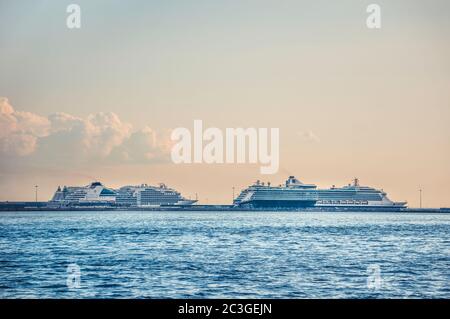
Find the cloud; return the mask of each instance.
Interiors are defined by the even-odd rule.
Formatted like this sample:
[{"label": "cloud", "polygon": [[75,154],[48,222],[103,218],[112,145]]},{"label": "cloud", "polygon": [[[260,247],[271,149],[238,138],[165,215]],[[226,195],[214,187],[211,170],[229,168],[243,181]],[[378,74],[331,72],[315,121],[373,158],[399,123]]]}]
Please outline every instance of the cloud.
[{"label": "cloud", "polygon": [[50,123],[48,119],[29,112],[17,112],[9,103],[7,98],[0,97],[0,152],[3,154],[22,156],[28,155],[32,153],[36,150],[37,143],[37,139],[49,135]]},{"label": "cloud", "polygon": [[131,134],[120,146],[115,148],[111,155],[111,158],[117,160],[125,162],[133,162],[144,163],[148,161],[160,162],[168,159],[172,141],[168,138],[169,134],[159,137],[155,131],[149,127],[146,127]]},{"label": "cloud", "polygon": [[318,143],[320,142],[320,138],[311,131],[299,131],[301,132],[297,132],[297,133],[303,141],[310,142]]},{"label": "cloud", "polygon": [[90,115],[85,119],[77,117],[64,113],[57,113],[49,116],[49,120],[51,124],[49,135],[39,140],[39,147],[36,156],[42,160],[46,157],[50,157],[57,161],[59,159],[69,163],[76,161],[81,162],[87,162],[93,160],[102,160],[108,157],[111,153],[113,149],[119,146],[130,136],[132,128],[130,124],[122,122],[116,114],[112,113],[98,113]]},{"label": "cloud", "polygon": [[83,133],[85,134],[85,138],[84,142],[87,148],[93,156],[103,157],[107,157],[115,147],[119,146],[130,136],[131,130],[131,124],[123,123],[115,113],[97,113],[88,116],[87,120],[84,122]]},{"label": "cloud", "polygon": [[14,132],[7,137],[9,138],[5,138],[0,141],[1,147],[1,151],[4,153],[15,154],[13,155],[23,156],[31,154],[36,149],[37,140],[34,136],[26,134],[16,133]]},{"label": "cloud", "polygon": [[132,125],[124,122],[114,113],[97,113],[89,115],[85,119],[65,113],[56,113],[43,117],[32,113],[15,111],[6,98],[0,98],[0,153],[14,160],[15,157],[28,158],[37,162],[58,163],[65,164],[88,163],[92,161],[99,163],[131,163],[135,162],[146,163],[163,160],[168,157],[170,146],[168,138],[158,138],[156,132],[148,127],[133,131]]},{"label": "cloud", "polygon": [[71,115],[66,113],[55,113],[53,114],[52,114],[48,117],[51,124],[52,133],[62,131],[69,131],[75,127],[76,126],[84,125],[83,124],[84,121],[80,118]]}]

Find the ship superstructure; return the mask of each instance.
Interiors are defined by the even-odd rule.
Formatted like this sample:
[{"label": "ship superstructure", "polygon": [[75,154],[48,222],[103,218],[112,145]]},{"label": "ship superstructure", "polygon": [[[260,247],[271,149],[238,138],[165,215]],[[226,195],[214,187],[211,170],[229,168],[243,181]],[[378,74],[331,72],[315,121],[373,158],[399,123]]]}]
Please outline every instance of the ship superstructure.
[{"label": "ship superstructure", "polygon": [[356,178],[353,183],[343,187],[332,187],[328,189],[318,189],[315,184],[305,184],[301,182],[292,175],[287,180],[285,184],[274,187],[269,184],[265,185],[259,181],[242,191],[234,201],[234,206],[254,208],[271,208],[273,209],[310,207],[325,208],[342,208],[351,209],[355,208],[388,209],[398,209],[406,207],[407,202],[395,202],[389,199],[384,191],[366,186],[361,186]]},{"label": "ship superstructure", "polygon": [[145,184],[137,186],[125,186],[119,189],[116,200],[117,205],[123,206],[150,207],[157,206],[178,205],[176,206],[191,205],[197,201],[184,198],[181,194],[172,188],[168,188],[165,184],[161,183],[158,187]]},{"label": "ship superstructure", "polygon": [[318,189],[318,200],[315,205],[318,207],[353,207],[384,208],[393,209],[406,207],[407,202],[395,202],[389,199],[385,191],[366,186],[361,186],[358,179],[354,178],[353,183],[342,187],[337,187],[333,186],[328,189]]},{"label": "ship superstructure", "polygon": [[291,208],[312,207],[318,199],[315,185],[307,184],[303,184],[293,176],[290,176],[284,186],[271,186],[270,183],[266,184],[262,183],[259,181],[242,191],[240,195],[234,200],[234,204],[241,207],[256,208],[278,208],[282,209]]},{"label": "ship superstructure", "polygon": [[110,203],[115,202],[116,196],[116,191],[110,188],[106,188],[102,183],[98,182],[94,182],[84,187],[64,186],[63,188],[59,187],[55,193],[51,201],[53,202],[76,203],[97,203],[106,202]]},{"label": "ship superstructure", "polygon": [[197,201],[184,198],[180,193],[162,183],[158,186],[152,186],[145,184],[137,186],[124,186],[117,190],[116,189],[108,188],[99,182],[94,182],[84,187],[72,186],[59,187],[50,202],[54,204],[73,205],[104,205],[126,207],[154,207],[172,205],[178,205],[180,206],[193,204]]}]

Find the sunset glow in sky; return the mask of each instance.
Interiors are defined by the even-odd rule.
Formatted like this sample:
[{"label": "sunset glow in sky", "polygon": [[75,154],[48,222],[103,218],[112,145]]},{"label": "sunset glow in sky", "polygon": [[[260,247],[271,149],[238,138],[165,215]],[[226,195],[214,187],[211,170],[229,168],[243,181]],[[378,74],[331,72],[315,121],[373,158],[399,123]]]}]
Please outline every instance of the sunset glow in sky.
[{"label": "sunset glow in sky", "polygon": [[[366,6],[375,1],[348,0],[344,1],[256,1],[114,1],[98,0],[68,1],[0,1],[0,200],[34,200],[34,185],[39,185],[39,200],[48,200],[59,185],[84,185],[96,179],[111,187],[133,184],[164,182],[192,199],[197,193],[201,203],[231,203],[233,186],[238,191],[258,179],[280,184],[290,175],[320,187],[343,186],[357,176],[362,184],[384,189],[393,201],[407,200],[412,208],[419,205],[419,188],[423,188],[423,201],[425,207],[450,207],[450,2],[445,0],[376,1],[382,8],[382,29],[372,30],[366,27]],[[276,175],[260,175],[259,164],[173,164],[170,159],[170,132],[177,127],[192,128],[195,119],[203,120],[204,126],[221,128],[250,127],[280,129],[280,169]],[[78,2],[82,11],[82,28],[69,30],[66,26],[66,6]]]}]

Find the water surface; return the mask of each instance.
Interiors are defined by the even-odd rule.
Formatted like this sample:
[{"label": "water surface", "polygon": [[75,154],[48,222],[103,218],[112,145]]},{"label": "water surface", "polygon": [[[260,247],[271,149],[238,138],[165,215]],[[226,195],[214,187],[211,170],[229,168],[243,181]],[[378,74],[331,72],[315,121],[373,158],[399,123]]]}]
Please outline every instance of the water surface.
[{"label": "water surface", "polygon": [[[0,212],[0,297],[7,298],[450,298],[450,214],[364,213],[222,212],[112,212]],[[67,266],[76,263],[80,269],[80,288],[69,288],[67,284]]]}]

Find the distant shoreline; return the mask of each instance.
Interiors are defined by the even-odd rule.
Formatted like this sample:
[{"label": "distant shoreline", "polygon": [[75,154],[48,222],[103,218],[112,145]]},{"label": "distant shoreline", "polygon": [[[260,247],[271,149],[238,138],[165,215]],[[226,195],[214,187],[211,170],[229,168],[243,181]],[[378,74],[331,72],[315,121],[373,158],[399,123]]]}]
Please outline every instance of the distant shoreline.
[{"label": "distant shoreline", "polygon": [[325,208],[314,207],[291,209],[254,209],[238,207],[231,205],[200,205],[178,206],[143,207],[128,207],[106,206],[102,207],[96,206],[53,206],[46,202],[0,202],[0,212],[44,211],[96,211],[100,212],[105,211],[171,211],[194,212],[208,211],[231,212],[270,212],[268,211],[277,212],[352,212],[377,213],[381,212],[390,213],[450,213],[450,208],[406,208],[392,209],[368,208],[354,207],[356,208],[340,207]]}]

